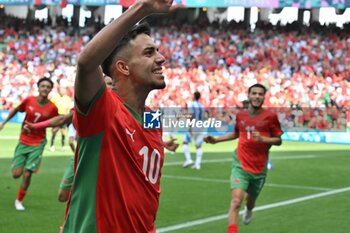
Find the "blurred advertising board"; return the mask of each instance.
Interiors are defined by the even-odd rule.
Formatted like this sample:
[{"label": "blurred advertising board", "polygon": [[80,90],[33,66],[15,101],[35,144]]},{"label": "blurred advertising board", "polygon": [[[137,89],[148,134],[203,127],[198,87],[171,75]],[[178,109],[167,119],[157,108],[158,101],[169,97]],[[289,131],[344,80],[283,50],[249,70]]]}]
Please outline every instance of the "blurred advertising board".
[{"label": "blurred advertising board", "polygon": [[0,5],[30,5],[32,4],[32,0],[0,0]]},{"label": "blurred advertising board", "polygon": [[[219,7],[224,8],[233,6],[240,7],[248,7],[273,8],[294,7],[306,9],[316,8],[323,7],[334,7],[340,9],[350,7],[350,0],[301,0],[297,1],[293,0],[214,0],[174,0],[174,4],[183,4],[189,7],[197,8],[200,7]],[[127,7],[133,4],[136,0],[67,0],[67,4],[98,6],[119,4]],[[31,5],[40,0],[0,0],[0,5]],[[41,0],[41,5],[56,5],[60,4],[62,0]]]}]

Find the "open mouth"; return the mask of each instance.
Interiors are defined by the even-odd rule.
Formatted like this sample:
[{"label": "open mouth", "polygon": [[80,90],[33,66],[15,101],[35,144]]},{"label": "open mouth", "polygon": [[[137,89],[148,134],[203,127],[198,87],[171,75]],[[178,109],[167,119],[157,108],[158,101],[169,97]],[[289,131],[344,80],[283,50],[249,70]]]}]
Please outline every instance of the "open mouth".
[{"label": "open mouth", "polygon": [[163,75],[163,69],[161,68],[156,68],[158,69],[154,69],[153,72],[154,74],[159,75]]}]

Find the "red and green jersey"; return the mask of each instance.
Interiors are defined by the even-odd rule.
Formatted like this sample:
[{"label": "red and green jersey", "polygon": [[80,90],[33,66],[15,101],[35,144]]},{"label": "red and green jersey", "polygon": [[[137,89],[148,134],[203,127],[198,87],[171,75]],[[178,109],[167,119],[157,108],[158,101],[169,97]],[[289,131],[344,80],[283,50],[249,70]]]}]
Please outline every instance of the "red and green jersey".
[{"label": "red and green jersey", "polygon": [[164,159],[164,150],[162,140],[162,132],[158,130],[145,130],[141,123],[141,117],[125,104],[116,93],[106,90],[104,85],[94,99],[87,111],[83,111],[78,105],[73,118],[79,137],[76,153],[75,178],[69,205],[64,226],[63,233],[77,233],[81,232],[98,233],[155,233],[155,227],[154,223],[159,203],[161,170]]},{"label": "red and green jersey", "polygon": [[[16,108],[21,112],[25,112],[26,114],[24,121],[26,122],[33,123],[41,122],[49,119],[58,115],[58,110],[56,106],[49,100],[46,104],[42,105],[39,104],[37,99],[38,97],[33,96],[29,96],[21,102],[21,104]],[[46,137],[46,129],[40,129],[36,130],[32,130],[30,133],[25,133],[22,129],[20,136],[20,142],[25,145],[34,146],[40,145]]]},{"label": "red and green jersey", "polygon": [[237,148],[237,155],[242,167],[245,171],[250,172],[256,174],[263,172],[268,158],[268,153],[271,146],[265,143],[255,141],[252,137],[252,131],[258,131],[263,136],[276,137],[282,135],[283,131],[282,130],[276,114],[266,110],[262,109],[260,113],[254,116],[250,115],[248,111],[242,111],[237,114],[236,119],[235,131],[239,133],[239,140]]}]

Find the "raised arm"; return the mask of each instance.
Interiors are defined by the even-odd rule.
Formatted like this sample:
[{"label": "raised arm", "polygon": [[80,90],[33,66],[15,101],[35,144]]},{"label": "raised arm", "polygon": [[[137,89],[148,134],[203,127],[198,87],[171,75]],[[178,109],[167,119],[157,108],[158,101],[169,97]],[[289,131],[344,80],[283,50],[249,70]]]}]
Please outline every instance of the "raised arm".
[{"label": "raised arm", "polygon": [[15,109],[12,109],[7,117],[0,125],[0,130],[2,130],[7,122],[13,118],[17,113],[19,111],[18,108],[13,108]]},{"label": "raised arm", "polygon": [[80,55],[78,61],[77,73],[75,81],[75,96],[79,104],[86,107],[92,100],[104,82],[102,71],[100,67],[104,61],[116,47],[118,43],[129,30],[133,26],[142,19],[147,16],[154,13],[166,13],[172,10],[175,7],[172,7],[173,0],[138,0],[136,3],[118,18],[104,28],[97,34],[94,37],[87,45]]}]

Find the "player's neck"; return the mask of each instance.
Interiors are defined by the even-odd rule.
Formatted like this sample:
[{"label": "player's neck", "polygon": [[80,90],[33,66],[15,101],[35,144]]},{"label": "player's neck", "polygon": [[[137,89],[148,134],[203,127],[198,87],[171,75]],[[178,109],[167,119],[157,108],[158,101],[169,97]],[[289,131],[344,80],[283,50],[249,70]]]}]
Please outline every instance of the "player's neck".
[{"label": "player's neck", "polygon": [[262,108],[261,107],[257,107],[249,106],[248,109],[249,114],[254,116],[259,114],[262,110]]},{"label": "player's neck", "polygon": [[39,96],[38,95],[37,100],[38,104],[40,105],[44,105],[48,102],[48,98],[47,97]]},{"label": "player's neck", "polygon": [[132,92],[125,92],[119,89],[115,91],[123,101],[125,103],[131,108],[138,114],[141,116],[142,116],[144,111],[145,105],[145,99],[147,98],[141,97],[142,96],[136,94],[132,94]]}]

